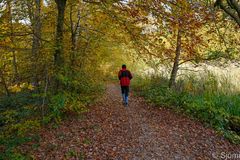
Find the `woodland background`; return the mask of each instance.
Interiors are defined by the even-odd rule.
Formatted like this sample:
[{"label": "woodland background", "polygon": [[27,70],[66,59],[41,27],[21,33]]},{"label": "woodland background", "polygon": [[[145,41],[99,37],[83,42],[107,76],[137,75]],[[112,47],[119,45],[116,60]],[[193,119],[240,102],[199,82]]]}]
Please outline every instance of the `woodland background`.
[{"label": "woodland background", "polygon": [[73,115],[88,111],[88,106],[98,101],[104,93],[106,82],[117,82],[117,73],[122,64],[126,64],[129,69],[133,72],[134,78],[132,82],[135,92],[154,104],[169,107],[180,111],[198,119],[214,128],[234,143],[239,143],[240,113],[239,61],[240,57],[240,5],[238,0],[191,0],[187,1],[165,0],[137,0],[133,1],[121,0],[37,0],[0,0],[0,109],[1,113],[0,120],[0,143],[1,159],[11,156],[21,156],[14,148],[20,144],[35,138],[35,133],[43,126],[49,124],[58,124],[69,115]]}]

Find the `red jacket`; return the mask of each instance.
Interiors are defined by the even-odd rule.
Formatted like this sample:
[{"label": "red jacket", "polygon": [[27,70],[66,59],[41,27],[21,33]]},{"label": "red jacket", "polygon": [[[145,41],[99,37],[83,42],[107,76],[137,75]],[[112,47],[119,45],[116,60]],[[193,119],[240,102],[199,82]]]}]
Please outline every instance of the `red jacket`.
[{"label": "red jacket", "polygon": [[132,79],[132,75],[130,71],[125,69],[124,67],[123,69],[119,71],[118,76],[118,77],[120,81],[120,85],[123,86],[129,86],[130,84],[130,80]]}]

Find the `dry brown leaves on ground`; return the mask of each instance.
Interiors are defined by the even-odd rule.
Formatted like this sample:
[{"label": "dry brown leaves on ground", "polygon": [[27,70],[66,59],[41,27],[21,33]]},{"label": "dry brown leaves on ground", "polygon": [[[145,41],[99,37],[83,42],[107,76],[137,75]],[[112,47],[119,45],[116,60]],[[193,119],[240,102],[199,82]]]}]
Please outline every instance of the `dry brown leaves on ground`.
[{"label": "dry brown leaves on ground", "polygon": [[181,160],[188,159],[219,159],[230,154],[240,153],[240,146],[231,144],[221,136],[216,133],[211,129],[205,127],[200,123],[165,108],[154,108],[145,103],[143,99],[139,97],[130,97],[130,103],[128,107],[124,107],[121,101],[120,90],[118,86],[112,84],[108,86],[107,92],[103,101],[94,106],[90,107],[90,111],[82,116],[84,118],[70,118],[62,123],[58,128],[46,128],[42,130],[40,134],[41,140],[38,148],[32,149],[32,145],[24,146],[25,152],[29,152],[37,159],[45,160],[52,159],[58,160],[63,159],[77,160],[78,159],[89,159],[100,160],[105,159],[130,160],[160,160],[177,159]]}]

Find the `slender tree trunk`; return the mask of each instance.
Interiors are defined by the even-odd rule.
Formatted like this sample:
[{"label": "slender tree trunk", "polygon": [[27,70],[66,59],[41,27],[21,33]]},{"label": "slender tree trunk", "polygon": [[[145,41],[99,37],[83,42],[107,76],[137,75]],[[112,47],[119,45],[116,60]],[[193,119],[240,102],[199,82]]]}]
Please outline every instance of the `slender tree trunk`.
[{"label": "slender tree trunk", "polygon": [[36,7],[34,13],[34,17],[32,22],[33,28],[33,33],[32,50],[32,57],[33,63],[32,67],[33,71],[33,81],[35,86],[38,86],[38,69],[37,69],[39,65],[38,66],[39,55],[40,57],[41,40],[41,8],[42,0],[35,0],[35,5]]},{"label": "slender tree trunk", "polygon": [[[12,19],[12,10],[11,1],[7,1],[8,13],[8,19],[10,27],[10,38],[11,42],[13,45],[14,46],[15,46],[13,34],[14,33],[14,29]],[[17,64],[17,60],[15,51],[12,49],[12,57],[13,73],[13,82],[17,82],[19,81],[19,77]]]},{"label": "slender tree trunk", "polygon": [[17,64],[16,55],[15,51],[12,51],[13,57],[13,61],[12,59],[13,64],[14,78],[14,82],[17,82],[18,84],[19,80],[19,77]]},{"label": "slender tree trunk", "polygon": [[176,81],[177,73],[179,68],[179,64],[181,49],[181,36],[182,32],[180,27],[179,27],[177,35],[177,39],[176,54],[174,60],[174,62],[172,70],[170,79],[169,84],[169,88],[171,88],[175,85]]},{"label": "slender tree trunk", "polygon": [[49,67],[45,66],[45,77],[46,75],[45,81],[45,85],[43,97],[42,102],[41,108],[42,114],[42,118],[44,118],[45,110],[44,111],[47,94],[48,86],[49,79],[48,78],[48,68]]},{"label": "slender tree trunk", "polygon": [[72,17],[73,19],[73,4],[71,4],[70,9],[70,18],[71,32],[71,42],[72,42],[71,46],[72,44],[71,48],[71,52],[70,56],[71,66],[74,65],[75,54],[76,46],[76,36],[74,24]]},{"label": "slender tree trunk", "polygon": [[[56,74],[59,74],[61,70],[61,69],[64,65],[64,58],[63,41],[63,37],[64,19],[64,14],[66,6],[66,1],[68,0],[55,0],[56,4],[57,4],[57,8],[58,12],[57,19],[56,38],[56,47],[54,55],[54,61],[56,72]],[[55,80],[56,86],[56,90],[60,89],[59,88],[60,83],[57,77]]]},{"label": "slender tree trunk", "polygon": [[10,96],[10,92],[9,91],[5,80],[4,75],[1,69],[0,71],[0,75],[2,83],[5,89],[6,95],[9,96]]},{"label": "slender tree trunk", "polygon": [[72,18],[73,16],[73,4],[71,4],[70,9],[70,16],[71,32],[71,42],[72,40],[71,52],[70,56],[71,66],[74,66],[75,62],[77,47],[78,38],[80,30],[80,19],[81,17],[80,12],[80,8],[78,8],[78,19],[75,25]]}]

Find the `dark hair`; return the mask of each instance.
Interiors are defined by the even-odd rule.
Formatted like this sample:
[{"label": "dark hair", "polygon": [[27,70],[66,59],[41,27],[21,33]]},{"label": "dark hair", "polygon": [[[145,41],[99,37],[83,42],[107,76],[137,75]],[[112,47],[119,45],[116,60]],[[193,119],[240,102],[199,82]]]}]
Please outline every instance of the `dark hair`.
[{"label": "dark hair", "polygon": [[126,68],[126,65],[124,64],[123,63],[122,68]]}]

